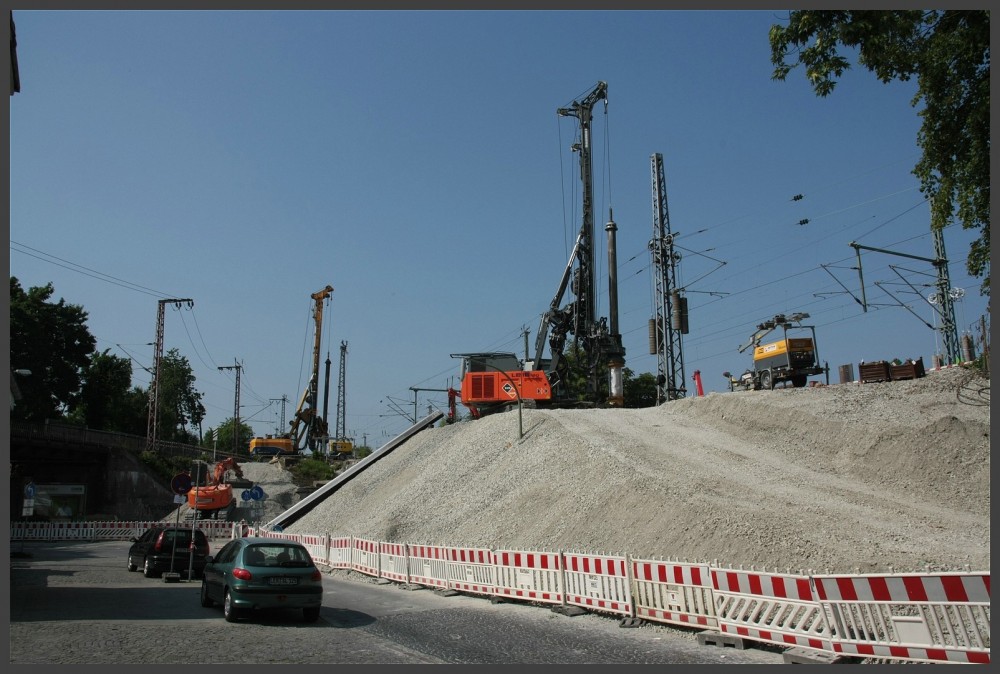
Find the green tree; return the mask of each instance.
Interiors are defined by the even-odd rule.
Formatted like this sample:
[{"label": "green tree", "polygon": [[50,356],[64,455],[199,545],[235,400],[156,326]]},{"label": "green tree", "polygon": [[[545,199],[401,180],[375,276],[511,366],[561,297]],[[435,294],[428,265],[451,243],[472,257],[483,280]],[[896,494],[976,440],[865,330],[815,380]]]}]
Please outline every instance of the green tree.
[{"label": "green tree", "polygon": [[650,373],[642,373],[636,377],[631,369],[625,367],[623,371],[623,382],[624,408],[636,408],[651,407],[656,405],[656,377]]},{"label": "green tree", "polygon": [[171,349],[161,357],[157,375],[157,397],[159,410],[158,431],[158,439],[196,444],[198,437],[194,430],[198,428],[204,417],[204,408],[201,402],[202,394],[194,388],[195,377],[188,361],[177,349]]},{"label": "green tree", "polygon": [[[235,422],[234,417],[226,418],[216,429],[210,429],[218,438],[208,441],[209,433],[205,434],[206,438],[201,445],[207,448],[214,446],[219,452],[232,453],[233,449]],[[248,455],[249,449],[249,440],[256,436],[250,425],[240,422],[237,452]]]},{"label": "green tree", "polygon": [[50,302],[55,289],[51,283],[24,291],[17,278],[10,276],[10,363],[12,369],[29,369],[32,375],[19,378],[18,384],[23,397],[11,412],[12,418],[31,421],[62,418],[78,404],[84,373],[90,363],[90,357],[95,349],[96,341],[86,326],[88,315],[80,305],[70,304],[61,298],[56,302]]},{"label": "green tree", "polygon": [[130,432],[127,417],[128,408],[127,404],[132,376],[131,360],[111,355],[107,349],[102,352],[94,352],[91,356],[90,362],[83,374],[81,392],[78,403],[70,416],[73,420],[90,428],[111,431]]},{"label": "green tree", "polygon": [[923,100],[924,108],[918,113],[923,121],[916,141],[923,153],[913,172],[921,181],[921,192],[928,198],[931,209],[931,227],[938,230],[950,224],[955,216],[965,229],[979,229],[980,237],[971,244],[966,267],[971,276],[982,279],[980,293],[989,296],[990,258],[990,39],[989,10],[791,10],[787,25],[772,25],[769,36],[775,80],[784,81],[793,68],[801,65],[817,96],[824,97],[832,93],[838,79],[850,66],[849,60],[840,54],[840,45],[857,50],[859,63],[875,74],[881,82],[917,80],[918,92],[910,103],[915,107]]},{"label": "green tree", "polygon": [[144,436],[148,433],[149,410],[149,391],[137,385],[127,392],[122,404],[122,408],[117,412],[120,425],[119,431],[136,435]]}]

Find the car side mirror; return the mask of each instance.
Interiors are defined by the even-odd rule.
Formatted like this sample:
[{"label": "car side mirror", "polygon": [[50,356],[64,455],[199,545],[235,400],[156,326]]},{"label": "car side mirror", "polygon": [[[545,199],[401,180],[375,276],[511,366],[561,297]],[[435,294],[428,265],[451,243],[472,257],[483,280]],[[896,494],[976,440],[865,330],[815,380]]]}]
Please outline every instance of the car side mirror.
[{"label": "car side mirror", "polygon": [[212,563],[214,559],[215,558],[211,555],[207,555],[205,560],[207,565],[207,563]]},{"label": "car side mirror", "polygon": [[133,536],[129,540],[134,543],[134,542],[138,542],[138,538]]}]

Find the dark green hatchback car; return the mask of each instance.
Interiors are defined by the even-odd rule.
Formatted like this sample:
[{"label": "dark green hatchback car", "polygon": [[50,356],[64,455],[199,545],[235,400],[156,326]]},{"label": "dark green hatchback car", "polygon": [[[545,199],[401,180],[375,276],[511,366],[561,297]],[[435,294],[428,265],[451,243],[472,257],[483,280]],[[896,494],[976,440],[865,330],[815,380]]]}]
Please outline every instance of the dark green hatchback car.
[{"label": "dark green hatchback car", "polygon": [[265,609],[301,609],[305,622],[315,622],[319,617],[323,593],[322,574],[303,545],[292,541],[260,537],[251,537],[231,540],[216,555],[207,557],[201,589],[201,605],[207,608],[218,602],[222,605],[224,617],[229,623],[245,617],[255,611]]}]

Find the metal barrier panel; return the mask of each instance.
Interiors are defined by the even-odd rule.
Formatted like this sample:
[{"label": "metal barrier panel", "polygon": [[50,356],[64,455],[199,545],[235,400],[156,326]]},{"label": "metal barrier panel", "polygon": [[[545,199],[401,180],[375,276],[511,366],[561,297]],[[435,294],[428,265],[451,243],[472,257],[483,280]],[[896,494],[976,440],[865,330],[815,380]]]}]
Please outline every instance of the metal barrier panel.
[{"label": "metal barrier panel", "polygon": [[794,646],[831,652],[831,643],[823,609],[813,596],[809,576],[804,576],[738,571],[712,568],[711,572],[717,616],[720,632],[783,646]]},{"label": "metal barrier panel", "polygon": [[644,560],[632,560],[631,564],[634,588],[633,592],[637,616],[652,621],[706,628],[718,628],[710,570],[707,565],[702,564]]},{"label": "metal barrier panel", "polygon": [[493,554],[491,550],[479,548],[456,548],[451,547],[446,548],[448,589],[479,594],[496,595],[496,569],[493,563]]},{"label": "metal barrier panel", "polygon": [[72,522],[68,523],[60,522],[50,523],[49,536],[49,540],[95,540],[95,526],[90,523],[84,522]]},{"label": "metal barrier panel", "polygon": [[415,545],[410,544],[408,548],[408,571],[410,582],[428,586],[443,588],[448,588],[448,566],[446,550],[443,546]]},{"label": "metal barrier panel", "polygon": [[145,529],[144,523],[138,522],[124,522],[116,521],[114,522],[107,522],[93,523],[95,528],[95,538],[98,540],[128,540],[134,537],[138,537]]},{"label": "metal barrier panel", "polygon": [[622,557],[577,553],[562,553],[563,560],[565,591],[565,603],[577,606],[620,614],[631,617],[633,613],[632,598],[626,557]]},{"label": "metal barrier panel", "polygon": [[314,562],[326,564],[327,558],[327,535],[321,536],[310,534],[302,534],[300,542],[309,552]]},{"label": "metal barrier panel", "polygon": [[11,528],[12,540],[47,540],[48,536],[48,523],[38,522],[19,522],[13,524]]},{"label": "metal barrier panel", "polygon": [[353,549],[351,537],[334,537],[329,539],[328,554],[327,564],[332,568],[349,569],[352,567],[352,551]]},{"label": "metal barrier panel", "polygon": [[861,576],[834,575],[814,576],[817,596],[831,623],[833,651],[847,655],[878,657],[925,662],[990,663],[990,574],[941,573],[937,574],[881,574]]},{"label": "metal barrier panel", "polygon": [[352,538],[352,561],[351,568],[362,573],[378,577],[380,572],[379,565],[380,560],[379,549],[379,543],[376,541],[358,538]]},{"label": "metal barrier panel", "polygon": [[211,521],[197,520],[198,524],[197,527],[203,530],[206,536],[211,539],[218,538],[232,538],[233,529],[241,526],[240,523],[236,523],[225,521]]},{"label": "metal barrier panel", "polygon": [[494,565],[496,569],[496,590],[495,594],[512,598],[551,603],[563,603],[561,563],[561,555],[557,553],[501,550],[493,553]]},{"label": "metal barrier panel", "polygon": [[405,583],[409,583],[407,553],[407,544],[379,542],[379,577]]}]

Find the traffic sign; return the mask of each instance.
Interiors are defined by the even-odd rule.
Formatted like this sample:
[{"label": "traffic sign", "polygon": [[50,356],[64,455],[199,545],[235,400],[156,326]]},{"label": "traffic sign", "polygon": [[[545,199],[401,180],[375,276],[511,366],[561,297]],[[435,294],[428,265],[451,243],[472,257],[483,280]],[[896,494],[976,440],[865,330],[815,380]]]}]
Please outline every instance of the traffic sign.
[{"label": "traffic sign", "polygon": [[256,501],[263,500],[265,496],[263,490],[259,485],[256,485],[250,490],[251,494],[251,498]]},{"label": "traffic sign", "polygon": [[252,497],[250,490],[243,490],[241,493],[241,500],[245,502],[251,501]]},{"label": "traffic sign", "polygon": [[171,488],[174,493],[178,495],[185,495],[192,489],[192,479],[190,475],[186,473],[178,473],[171,479]]},{"label": "traffic sign", "polygon": [[29,482],[24,488],[24,499],[34,499],[36,495],[36,486],[33,482]]}]

